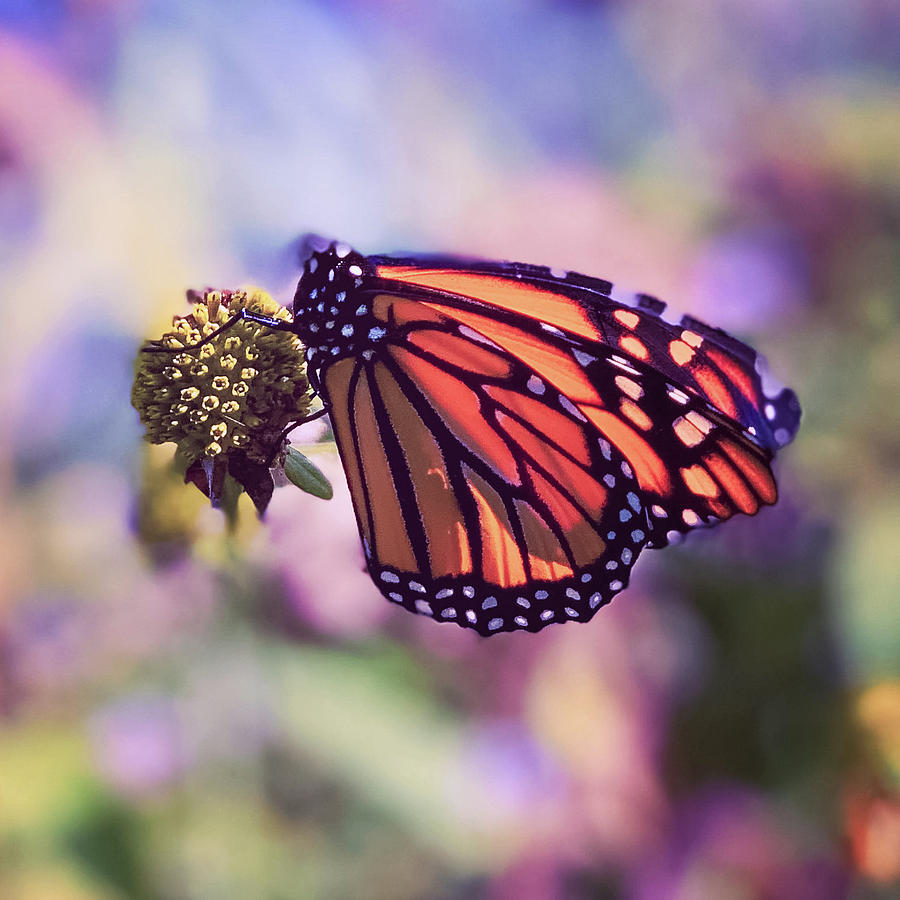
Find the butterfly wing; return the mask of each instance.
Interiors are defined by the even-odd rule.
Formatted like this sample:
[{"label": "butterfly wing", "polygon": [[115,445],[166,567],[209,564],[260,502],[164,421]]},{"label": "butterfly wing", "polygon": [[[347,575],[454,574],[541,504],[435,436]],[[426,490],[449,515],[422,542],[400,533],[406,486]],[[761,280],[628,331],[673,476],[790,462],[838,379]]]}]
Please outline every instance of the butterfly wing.
[{"label": "butterfly wing", "polygon": [[446,302],[471,307],[475,303],[489,315],[508,315],[520,320],[525,318],[591,343],[599,342],[634,361],[647,363],[679,387],[702,398],[749,431],[756,442],[773,451],[790,442],[799,428],[800,410],[795,394],[771,377],[763,357],[737,339],[690,316],[668,317],[665,303],[647,295],[617,292],[611,282],[574,273],[525,264],[482,262],[437,256],[412,258],[370,257],[374,273],[389,281],[443,294]]},{"label": "butterfly wing", "polygon": [[412,610],[473,628],[484,634],[517,629],[536,631],[550,623],[571,618],[584,621],[627,584],[629,572],[648,536],[644,509],[628,464],[573,407],[561,406],[550,392],[536,393],[534,372],[510,353],[465,334],[451,320],[431,319],[407,325],[368,359],[346,357],[325,368],[322,379],[371,574],[386,597]]},{"label": "butterfly wing", "polygon": [[723,333],[686,319],[675,325],[661,318],[659,302],[641,297],[630,306],[612,298],[608,283],[531,266],[360,257],[344,246],[314,258],[298,287],[294,313],[324,398],[328,402],[371,574],[386,597],[412,610],[489,633],[517,629],[535,630],[566,618],[585,620],[627,584],[630,568],[643,546],[663,546],[670,531],[683,531],[776,501],[776,489],[770,466],[775,448],[792,436],[799,413],[793,393],[765,384],[754,352]]},{"label": "butterfly wing", "polygon": [[[411,269],[400,279],[382,282],[387,290],[372,302],[373,313],[390,328],[428,312],[454,322],[461,331],[490,341],[519,360],[563,402],[569,402],[617,450],[633,470],[647,508],[651,510],[651,545],[664,546],[670,532],[681,532],[728,518],[736,512],[751,514],[778,498],[770,465],[777,433],[766,423],[768,406],[773,406],[780,428],[799,412],[793,392],[779,387],[777,396],[766,398],[754,351],[725,334],[696,341],[697,333],[687,333],[687,339],[698,344],[692,366],[681,372],[668,347],[685,336],[687,329],[671,325],[650,312],[643,318],[613,301],[601,317],[598,300],[590,307],[583,298],[535,286],[534,266],[523,279],[491,272],[476,290],[469,278],[483,275],[480,271],[421,268],[418,279],[443,285],[413,283]],[[663,360],[645,360],[625,353],[607,337],[619,333],[606,322],[626,313],[636,317],[624,337],[643,338]],[[708,374],[715,358],[733,371],[733,379]],[[726,405],[724,398],[739,395],[745,399],[738,411],[736,398]],[[450,292],[452,283],[478,297]],[[714,391],[701,390],[703,384],[715,383]],[[726,413],[712,400],[716,399],[730,411]],[[743,412],[744,421],[729,414]],[[746,359],[738,368],[738,353]],[[760,408],[749,403],[751,393]],[[701,326],[711,336],[715,330]]]}]

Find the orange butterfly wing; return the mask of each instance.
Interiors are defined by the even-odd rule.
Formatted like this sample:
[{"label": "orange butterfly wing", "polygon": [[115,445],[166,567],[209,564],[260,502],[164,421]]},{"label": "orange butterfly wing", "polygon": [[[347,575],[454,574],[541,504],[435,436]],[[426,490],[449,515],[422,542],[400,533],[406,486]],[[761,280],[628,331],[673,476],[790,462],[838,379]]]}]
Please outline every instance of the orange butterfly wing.
[{"label": "orange butterfly wing", "polygon": [[[482,343],[448,319],[427,313],[424,321],[409,320],[395,340],[386,339],[369,359],[346,357],[323,369],[322,384],[348,480],[370,570],[384,596],[414,611],[466,625],[486,634],[515,629],[537,630],[553,621],[588,618],[627,583],[628,573],[647,538],[644,515],[633,477],[621,456],[614,453],[578,411],[560,406],[552,395],[535,393],[534,372],[500,346]],[[408,301],[392,297],[392,304],[401,306]]]},{"label": "orange butterfly wing", "polygon": [[338,245],[312,257],[295,298],[296,323],[331,415],[371,574],[385,596],[410,610],[488,633],[518,629],[537,630],[553,621],[586,620],[627,583],[630,570],[643,546],[663,546],[670,531],[682,531],[741,512],[752,513],[777,498],[770,463],[775,449],[795,432],[800,411],[791,392],[765,385],[753,351],[724,334],[692,321],[675,325],[659,318],[659,303],[643,297],[633,307],[611,300],[609,283],[534,267],[504,264],[434,265],[362,257]]}]

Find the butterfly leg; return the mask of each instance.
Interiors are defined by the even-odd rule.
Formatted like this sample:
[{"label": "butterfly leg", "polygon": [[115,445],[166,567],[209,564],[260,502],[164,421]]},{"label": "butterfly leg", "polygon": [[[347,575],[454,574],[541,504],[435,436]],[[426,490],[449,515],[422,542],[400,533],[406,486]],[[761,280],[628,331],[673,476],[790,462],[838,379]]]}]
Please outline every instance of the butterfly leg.
[{"label": "butterfly leg", "polygon": [[[213,332],[194,344],[189,345],[190,349],[196,349],[208,343],[230,329],[239,322],[244,321],[262,325],[278,331],[293,331],[294,326],[292,322],[256,313],[242,308]],[[167,347],[157,343],[150,343],[142,348],[142,352],[177,353],[187,348],[184,347]]]},{"label": "butterfly leg", "polygon": [[323,405],[321,408],[290,424],[284,428],[274,443],[272,452],[266,461],[266,466],[271,466],[277,456],[283,447],[284,443],[291,431],[302,425],[322,417],[330,412],[330,405]]}]

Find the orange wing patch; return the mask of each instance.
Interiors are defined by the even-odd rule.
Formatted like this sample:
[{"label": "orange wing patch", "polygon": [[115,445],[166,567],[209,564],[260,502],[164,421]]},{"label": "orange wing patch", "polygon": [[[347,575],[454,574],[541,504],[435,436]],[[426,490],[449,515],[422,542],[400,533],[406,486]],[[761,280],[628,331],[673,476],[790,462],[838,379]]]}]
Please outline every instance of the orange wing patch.
[{"label": "orange wing patch", "polygon": [[739,511],[749,514],[753,514],[758,510],[759,504],[747,485],[734,468],[721,456],[717,454],[710,454],[704,457],[704,461],[709,470],[718,480],[730,497]]},{"label": "orange wing patch", "polygon": [[634,357],[641,360],[647,360],[649,357],[649,352],[645,344],[640,340],[632,335],[625,335],[620,338],[619,342],[620,346],[625,352]]},{"label": "orange wing patch", "polygon": [[528,565],[533,579],[553,580],[570,576],[573,572],[563,548],[545,521],[531,504],[518,499],[515,503],[515,509],[523,530],[528,556]]},{"label": "orange wing patch", "polygon": [[474,391],[459,382],[454,382],[452,391],[447,391],[447,376],[440,368],[393,344],[390,349],[391,355],[414,380],[433,408],[444,420],[449,430],[461,438],[468,447],[511,484],[520,484],[516,463],[508,446],[494,430],[484,426],[479,397]]},{"label": "orange wing patch", "polygon": [[571,400],[576,403],[603,404],[596,390],[579,364],[567,353],[518,328],[472,313],[429,304],[475,330],[515,356]]},{"label": "orange wing patch", "polygon": [[691,373],[701,389],[713,405],[731,418],[738,418],[738,412],[731,394],[722,380],[708,365],[698,365],[691,369]]},{"label": "orange wing patch", "polygon": [[757,395],[750,377],[744,369],[723,353],[713,348],[708,348],[705,355],[714,363],[748,400],[755,402]]},{"label": "orange wing patch", "polygon": [[515,541],[507,512],[499,495],[479,476],[466,466],[462,466],[471,492],[477,504],[481,534],[482,560],[482,573],[484,580],[501,587],[506,587],[524,584],[527,580],[522,556]]},{"label": "orange wing patch", "polygon": [[413,483],[423,531],[427,545],[432,577],[470,573],[472,569],[471,550],[457,499],[452,489],[442,453],[432,433],[425,426],[394,378],[382,363],[375,366],[375,378],[394,430],[404,451],[407,466]]},{"label": "orange wing patch", "polygon": [[643,431],[649,431],[653,425],[652,419],[633,401],[629,399],[623,399],[620,404],[621,412],[639,428]]},{"label": "orange wing patch", "polygon": [[410,300],[387,294],[381,294],[374,297],[371,306],[373,315],[385,324],[393,323],[399,326],[403,326],[415,322],[442,324],[446,324],[447,318],[442,316],[434,309],[416,300]]},{"label": "orange wing patch", "polygon": [[368,544],[372,546],[372,540],[360,461],[355,449],[352,434],[348,401],[350,394],[350,382],[357,362],[353,359],[345,358],[335,363],[326,370],[324,378],[324,385],[331,404],[330,417],[346,474],[353,504],[362,534]]},{"label": "orange wing patch", "polygon": [[381,266],[377,268],[377,276],[457,294],[546,323],[594,341],[601,341],[602,337],[583,309],[578,305],[554,292],[541,289],[529,284],[483,273],[448,270],[426,270],[413,267]]},{"label": "orange wing patch", "polygon": [[377,514],[373,516],[374,522],[373,542],[376,554],[381,563],[405,571],[417,571],[417,565],[400,506],[397,500],[396,490],[373,407],[372,394],[367,375],[363,369],[359,378],[353,404],[353,415],[360,445],[365,451],[362,455],[362,466],[366,491]]},{"label": "orange wing patch", "polygon": [[777,489],[771,470],[755,456],[732,441],[721,441],[721,447],[765,503],[774,504],[777,498]]},{"label": "orange wing patch", "polygon": [[527,470],[539,497],[547,507],[553,518],[563,531],[576,565],[581,566],[588,565],[599,557],[605,547],[605,543],[600,537],[594,527],[560,492],[554,485],[528,465]]},{"label": "orange wing patch", "polygon": [[533,398],[511,390],[492,385],[486,385],[484,389],[486,394],[499,404],[531,424],[583,465],[588,468],[592,462],[583,430],[571,419]]},{"label": "orange wing patch", "polygon": [[698,464],[693,466],[681,469],[680,472],[687,488],[694,494],[706,498],[715,498],[719,493],[719,488],[711,477],[708,471]]},{"label": "orange wing patch", "polygon": [[639,324],[640,319],[638,315],[632,311],[623,309],[619,309],[613,314],[613,318],[626,328],[633,329]]},{"label": "orange wing patch", "polygon": [[643,437],[616,415],[608,411],[585,407],[582,411],[610,442],[616,446],[629,462],[641,487],[653,491],[661,496],[667,496],[671,491],[671,481],[667,468],[659,455]]},{"label": "orange wing patch", "polygon": [[530,431],[516,421],[500,412],[497,419],[500,425],[513,441],[527,453],[533,464],[540,466],[543,471],[561,485],[565,485],[571,493],[595,520],[599,519],[605,506],[607,493],[588,472],[560,452],[550,443],[537,437]]},{"label": "orange wing patch", "polygon": [[674,340],[669,343],[669,352],[671,357],[676,364],[680,366],[684,366],[692,360],[695,354],[695,350],[682,340]]},{"label": "orange wing patch", "polygon": [[425,329],[409,333],[408,340],[411,344],[452,365],[487,376],[499,378],[509,377],[511,371],[510,363],[497,353],[485,347],[476,345],[471,341],[443,331]]}]

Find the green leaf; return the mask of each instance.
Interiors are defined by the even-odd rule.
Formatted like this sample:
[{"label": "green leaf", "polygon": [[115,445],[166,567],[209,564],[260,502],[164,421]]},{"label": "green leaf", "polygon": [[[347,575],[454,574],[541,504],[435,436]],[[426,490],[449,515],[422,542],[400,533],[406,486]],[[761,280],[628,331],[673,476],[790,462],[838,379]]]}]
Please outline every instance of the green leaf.
[{"label": "green leaf", "polygon": [[291,446],[288,450],[284,466],[285,475],[294,485],[312,495],[327,500],[333,498],[333,487],[325,475],[304,455]]}]

